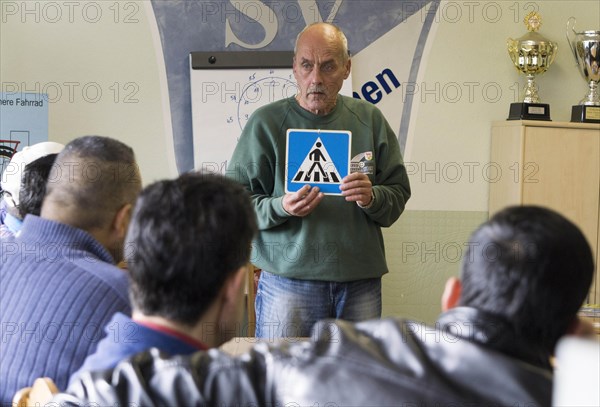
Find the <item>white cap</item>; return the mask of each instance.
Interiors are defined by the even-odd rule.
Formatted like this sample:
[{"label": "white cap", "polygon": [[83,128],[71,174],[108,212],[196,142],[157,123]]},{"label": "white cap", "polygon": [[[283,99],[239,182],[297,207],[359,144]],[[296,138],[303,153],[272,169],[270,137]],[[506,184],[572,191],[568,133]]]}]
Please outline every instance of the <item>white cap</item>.
[{"label": "white cap", "polygon": [[28,164],[38,159],[51,154],[57,154],[64,148],[63,144],[48,141],[35,144],[31,146],[26,146],[20,151],[14,154],[10,162],[5,167],[1,179],[1,188],[9,194],[4,194],[3,198],[7,205],[11,207],[19,204],[19,193],[21,186],[21,179],[23,171]]}]

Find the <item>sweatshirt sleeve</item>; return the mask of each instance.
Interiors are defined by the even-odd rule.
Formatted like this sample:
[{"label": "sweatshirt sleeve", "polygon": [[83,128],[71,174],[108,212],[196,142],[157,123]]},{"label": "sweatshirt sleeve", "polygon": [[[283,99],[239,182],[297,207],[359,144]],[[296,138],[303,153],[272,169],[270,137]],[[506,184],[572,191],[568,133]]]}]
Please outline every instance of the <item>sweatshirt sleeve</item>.
[{"label": "sweatshirt sleeve", "polygon": [[280,225],[288,220],[290,216],[282,207],[283,196],[274,196],[276,167],[281,164],[277,162],[277,148],[276,135],[278,130],[269,126],[269,120],[261,120],[261,114],[258,110],[246,124],[228,166],[227,175],[239,182],[249,191],[257,217],[259,230],[269,229]]},{"label": "sweatshirt sleeve", "polygon": [[376,146],[376,171],[373,184],[374,203],[371,207],[362,209],[376,223],[383,227],[389,227],[397,220],[404,210],[406,203],[411,195],[410,185],[397,137],[382,114],[376,118],[373,128],[373,135]]}]

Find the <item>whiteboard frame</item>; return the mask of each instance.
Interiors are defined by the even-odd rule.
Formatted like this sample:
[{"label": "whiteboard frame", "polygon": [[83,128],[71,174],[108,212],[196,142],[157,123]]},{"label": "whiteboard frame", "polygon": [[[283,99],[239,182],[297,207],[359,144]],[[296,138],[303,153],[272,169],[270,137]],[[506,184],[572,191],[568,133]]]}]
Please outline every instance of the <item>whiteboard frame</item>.
[{"label": "whiteboard frame", "polygon": [[281,68],[292,68],[294,52],[290,51],[222,51],[218,52],[190,52],[190,65],[192,70],[201,69],[258,69]]},{"label": "whiteboard frame", "polygon": [[[290,51],[232,51],[202,52],[191,52],[189,56],[192,118],[193,142],[192,148],[194,152],[194,168],[198,170],[225,173],[228,161],[232,152],[224,155],[222,151],[226,143],[230,145],[231,141],[219,141],[203,132],[199,132],[199,120],[195,112],[205,108],[195,98],[194,92],[195,72],[204,71],[210,72],[221,71],[236,71],[245,72],[254,70],[262,72],[269,70],[284,70],[292,74],[294,53]],[[217,142],[211,149],[210,144]],[[207,160],[207,154],[212,157]]]}]

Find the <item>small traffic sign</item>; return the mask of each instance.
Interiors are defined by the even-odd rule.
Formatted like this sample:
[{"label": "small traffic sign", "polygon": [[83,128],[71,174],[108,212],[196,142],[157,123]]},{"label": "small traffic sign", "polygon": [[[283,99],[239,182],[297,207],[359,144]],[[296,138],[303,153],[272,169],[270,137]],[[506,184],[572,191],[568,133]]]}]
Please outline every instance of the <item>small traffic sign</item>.
[{"label": "small traffic sign", "polygon": [[316,130],[308,129],[288,129],[287,134],[286,163],[286,176],[285,192],[296,192],[305,185],[318,186],[321,191],[326,194],[337,195],[341,194],[340,188],[341,180],[350,173],[350,159],[351,131]]}]

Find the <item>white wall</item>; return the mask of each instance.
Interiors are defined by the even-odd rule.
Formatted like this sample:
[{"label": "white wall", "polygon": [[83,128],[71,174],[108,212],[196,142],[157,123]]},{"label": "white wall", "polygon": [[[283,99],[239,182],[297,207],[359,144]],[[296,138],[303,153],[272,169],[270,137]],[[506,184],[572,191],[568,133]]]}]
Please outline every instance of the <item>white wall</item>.
[{"label": "white wall", "polygon": [[162,77],[157,53],[161,48],[155,48],[153,32],[154,21],[147,18],[146,6],[150,2],[44,2],[40,1],[22,2],[2,0],[0,4],[2,14],[0,33],[0,72],[3,91],[22,91],[47,92],[51,102],[49,108],[49,139],[64,143],[80,135],[95,134],[116,138],[130,145],[136,153],[145,183],[176,175],[171,135],[165,135],[167,117],[163,114],[163,103],[166,99],[161,89]]}]

